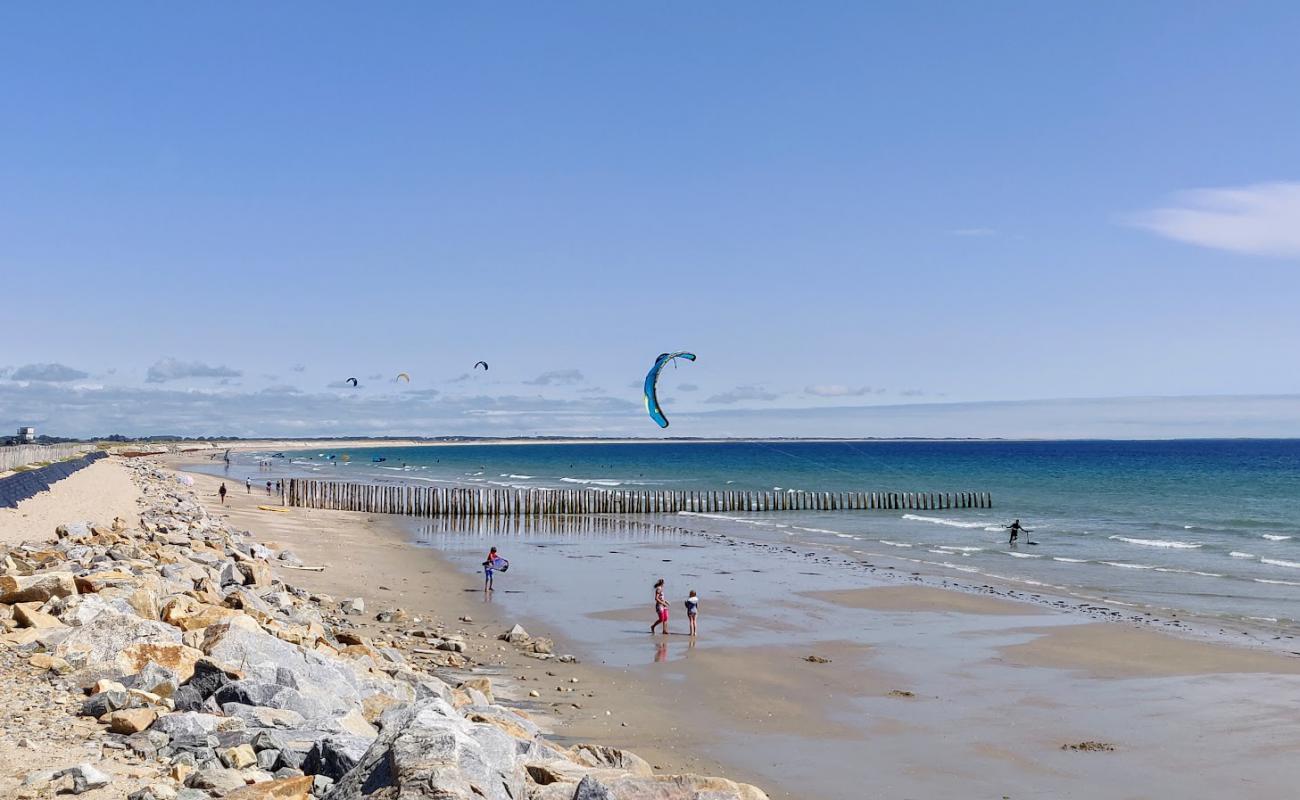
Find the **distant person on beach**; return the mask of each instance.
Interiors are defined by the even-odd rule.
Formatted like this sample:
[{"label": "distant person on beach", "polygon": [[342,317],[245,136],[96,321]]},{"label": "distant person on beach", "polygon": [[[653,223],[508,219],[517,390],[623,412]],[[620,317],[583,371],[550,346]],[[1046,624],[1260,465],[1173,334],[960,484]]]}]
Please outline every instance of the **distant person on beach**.
[{"label": "distant person on beach", "polygon": [[689,635],[693,637],[697,632],[697,619],[699,604],[699,598],[695,590],[691,590],[685,604],[689,625]]},{"label": "distant person on beach", "polygon": [[662,625],[662,634],[667,635],[668,633],[667,626],[669,618],[669,607],[664,594],[665,579],[661,578],[654,584],[655,594],[655,608],[657,620],[650,627],[650,631],[653,635],[657,626]]},{"label": "distant person on beach", "polygon": [[1015,544],[1018,538],[1018,534],[1022,532],[1028,532],[1021,524],[1019,519],[1016,519],[1011,525],[1005,526],[1010,532],[1008,544]]},{"label": "distant person on beach", "polygon": [[499,555],[496,547],[491,547],[487,557],[483,563],[485,578],[485,592],[493,591],[493,584],[494,572],[499,561],[503,561]]},{"label": "distant person on beach", "polygon": [[246,492],[251,495],[251,478],[246,476]]},{"label": "distant person on beach", "polygon": [[266,491],[268,496],[272,494],[272,482],[267,480],[266,485]]},{"label": "distant person on beach", "polygon": [[220,485],[218,492],[222,506],[224,504],[227,492],[227,487],[223,481]]}]

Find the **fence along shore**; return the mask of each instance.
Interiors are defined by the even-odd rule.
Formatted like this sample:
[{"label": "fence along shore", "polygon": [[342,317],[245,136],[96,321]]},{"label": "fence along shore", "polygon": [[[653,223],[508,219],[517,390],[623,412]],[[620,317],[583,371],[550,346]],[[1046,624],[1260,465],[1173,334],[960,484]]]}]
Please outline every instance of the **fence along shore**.
[{"label": "fence along shore", "polygon": [[282,496],[285,506],[392,514],[420,517],[460,517],[679,513],[883,510],[930,510],[992,508],[992,498],[989,492],[854,492],[687,490],[667,491],[562,489],[457,488],[374,484],[290,478]]}]

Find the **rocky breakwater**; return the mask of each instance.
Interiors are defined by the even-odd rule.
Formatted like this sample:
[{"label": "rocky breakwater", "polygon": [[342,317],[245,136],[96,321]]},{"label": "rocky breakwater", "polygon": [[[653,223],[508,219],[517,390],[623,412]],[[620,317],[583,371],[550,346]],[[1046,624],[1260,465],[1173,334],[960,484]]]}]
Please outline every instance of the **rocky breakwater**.
[{"label": "rocky breakwater", "polygon": [[[131,463],[144,497],[138,528],[82,523],[61,526],[53,542],[27,542],[0,553],[1,669],[22,670],[47,684],[55,712],[77,715],[81,728],[63,726],[66,735],[82,735],[86,761],[30,771],[17,794],[34,798],[59,793],[152,800],[310,798],[437,798],[441,800],[593,800],[603,798],[671,800],[762,800],[766,795],[751,786],[714,778],[656,775],[645,761],[629,753],[592,744],[563,748],[547,740],[525,712],[496,703],[486,677],[453,684],[410,664],[396,649],[377,645],[346,630],[346,608],[282,581],[275,568],[294,565],[293,554],[273,551],[207,513],[189,490],[152,464]],[[114,780],[125,773],[135,780],[112,794]]]}]

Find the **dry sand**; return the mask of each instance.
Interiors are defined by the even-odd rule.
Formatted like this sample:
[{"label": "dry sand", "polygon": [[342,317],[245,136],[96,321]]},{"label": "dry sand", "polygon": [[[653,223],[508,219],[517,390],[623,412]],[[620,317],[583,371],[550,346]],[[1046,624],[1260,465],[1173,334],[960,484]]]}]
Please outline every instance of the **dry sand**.
[{"label": "dry sand", "polygon": [[55,529],[60,524],[82,521],[111,522],[114,517],[123,517],[131,527],[137,524],[139,493],[122,465],[112,458],[100,460],[54,484],[51,491],[43,492],[20,503],[17,508],[0,508],[0,543],[15,544],[30,539],[45,539],[53,537]]}]

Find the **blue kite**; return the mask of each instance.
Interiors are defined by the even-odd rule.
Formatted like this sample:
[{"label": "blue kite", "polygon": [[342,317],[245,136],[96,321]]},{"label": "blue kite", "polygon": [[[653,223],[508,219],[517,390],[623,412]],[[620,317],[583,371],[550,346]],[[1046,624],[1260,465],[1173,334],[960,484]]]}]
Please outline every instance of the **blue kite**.
[{"label": "blue kite", "polygon": [[659,375],[664,366],[675,359],[680,358],[691,361],[696,361],[696,355],[688,352],[677,352],[673,353],[663,353],[657,357],[654,364],[646,376],[644,386],[644,393],[646,408],[649,415],[661,428],[669,427],[669,422],[663,413],[657,398],[657,383]]}]

